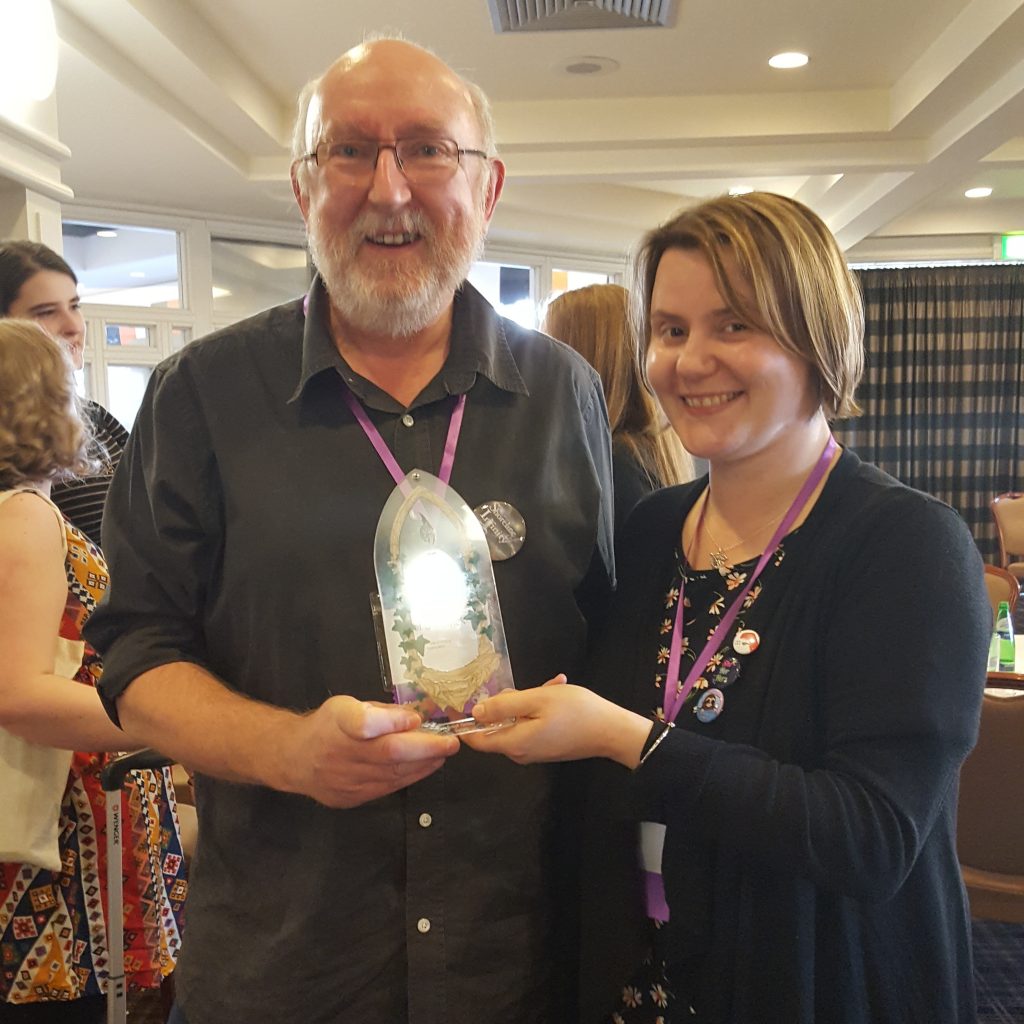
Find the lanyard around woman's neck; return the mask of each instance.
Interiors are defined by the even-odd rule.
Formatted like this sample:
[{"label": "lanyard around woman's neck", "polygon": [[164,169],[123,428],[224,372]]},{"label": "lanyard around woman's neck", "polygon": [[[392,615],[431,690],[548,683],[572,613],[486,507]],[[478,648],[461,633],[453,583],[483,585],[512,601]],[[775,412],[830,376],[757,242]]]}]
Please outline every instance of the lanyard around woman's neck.
[{"label": "lanyard around woman's neck", "polygon": [[[406,480],[406,476],[379,431],[370,419],[364,407],[347,386],[344,392],[345,400],[360,426],[399,488],[407,495],[411,489]],[[452,411],[438,478],[447,486],[450,482],[466,401],[466,394],[463,393],[455,400]]]},{"label": "lanyard around woman's neck", "polygon": [[697,681],[720,646],[736,618],[747,595],[806,504],[807,500],[824,478],[833,455],[838,446],[831,434],[823,452],[786,513],[743,588],[732,603],[692,666],[683,684],[679,686],[679,678],[682,642],[685,572],[682,577],[680,584],[666,676],[664,684],[663,706],[665,722],[674,722],[679,712]]}]

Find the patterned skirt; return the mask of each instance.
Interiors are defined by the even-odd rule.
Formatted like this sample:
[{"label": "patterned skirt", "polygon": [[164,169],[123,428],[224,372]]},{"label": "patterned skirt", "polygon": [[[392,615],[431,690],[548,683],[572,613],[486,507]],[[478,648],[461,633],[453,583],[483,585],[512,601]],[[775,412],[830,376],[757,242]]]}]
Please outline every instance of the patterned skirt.
[{"label": "patterned skirt", "polygon": [[[75,753],[62,807],[59,842],[63,867],[56,873],[26,864],[0,863],[0,1001],[15,1004],[70,1000],[105,994],[108,969],[106,799],[98,777],[107,755]],[[121,793],[124,842],[122,863],[123,935],[126,974],[131,987],[154,988],[173,970],[180,944],[187,885],[169,768],[156,772],[134,772]]]}]

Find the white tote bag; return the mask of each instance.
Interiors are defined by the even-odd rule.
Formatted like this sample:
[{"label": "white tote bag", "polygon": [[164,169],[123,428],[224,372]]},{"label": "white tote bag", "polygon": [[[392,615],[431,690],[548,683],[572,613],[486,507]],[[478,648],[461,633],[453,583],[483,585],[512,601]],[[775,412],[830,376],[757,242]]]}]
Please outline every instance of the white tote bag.
[{"label": "white tote bag", "polygon": [[[34,744],[14,735],[0,727],[0,862],[25,863],[55,871],[61,868],[58,839],[61,804],[67,781],[73,752]],[[57,637],[54,674],[72,679],[81,666],[84,654],[84,643]],[[10,496],[11,492],[0,494],[0,501]]]}]

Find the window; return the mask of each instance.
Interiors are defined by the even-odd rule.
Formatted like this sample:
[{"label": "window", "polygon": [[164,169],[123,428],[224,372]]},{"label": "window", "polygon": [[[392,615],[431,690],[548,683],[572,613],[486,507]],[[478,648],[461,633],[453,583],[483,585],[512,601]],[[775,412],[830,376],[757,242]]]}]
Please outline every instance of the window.
[{"label": "window", "polygon": [[570,270],[552,269],[548,299],[563,292],[595,284],[606,284],[612,281],[612,277],[606,273],[578,270]]},{"label": "window", "polygon": [[190,327],[184,326],[172,326],[170,330],[171,350],[175,352],[179,351],[185,347],[192,339],[192,331]]},{"label": "window", "polygon": [[535,328],[537,324],[537,311],[532,292],[532,269],[528,266],[478,261],[471,268],[467,279],[491,304],[502,315],[528,328]]},{"label": "window", "polygon": [[129,431],[132,427],[153,367],[148,365],[124,365],[108,363],[106,368],[107,380],[107,408]]},{"label": "window", "polygon": [[84,303],[153,308],[180,308],[182,304],[178,254],[178,233],[171,230],[79,221],[63,221],[64,257],[74,270],[79,280],[79,293]]},{"label": "window", "polygon": [[107,323],[105,330],[105,341],[108,346],[120,346],[145,349],[152,348],[151,338],[153,331],[152,327],[140,324],[119,324]]},{"label": "window", "polygon": [[298,246],[211,238],[211,252],[213,279],[212,292],[214,316],[218,321],[233,322],[303,295],[308,290],[311,274],[305,248]]}]

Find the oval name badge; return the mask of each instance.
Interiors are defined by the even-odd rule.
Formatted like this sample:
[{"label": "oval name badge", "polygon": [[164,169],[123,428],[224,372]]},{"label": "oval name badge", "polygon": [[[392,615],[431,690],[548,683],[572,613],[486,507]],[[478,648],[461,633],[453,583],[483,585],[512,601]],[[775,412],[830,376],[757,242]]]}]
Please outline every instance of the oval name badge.
[{"label": "oval name badge", "polygon": [[519,511],[508,502],[495,500],[482,503],[473,510],[484,529],[492,561],[501,561],[509,559],[519,552],[525,541],[526,531],[525,520]]}]

